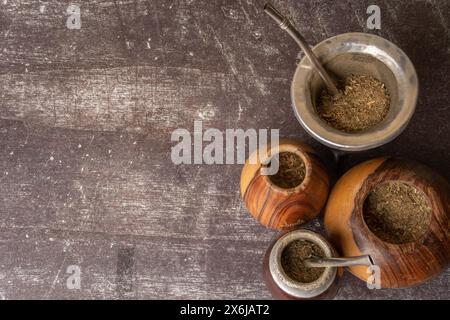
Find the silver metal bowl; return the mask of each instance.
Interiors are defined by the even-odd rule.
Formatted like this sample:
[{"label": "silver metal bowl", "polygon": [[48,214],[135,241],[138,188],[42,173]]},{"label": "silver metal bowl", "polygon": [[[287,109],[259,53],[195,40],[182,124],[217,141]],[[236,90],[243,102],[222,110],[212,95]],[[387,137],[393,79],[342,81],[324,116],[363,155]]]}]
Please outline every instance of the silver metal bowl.
[{"label": "silver metal bowl", "polygon": [[409,122],[414,112],[418,95],[418,79],[414,66],[404,52],[394,44],[383,38],[375,35],[363,33],[345,33],[325,40],[315,46],[313,50],[327,70],[341,79],[353,74],[363,74],[373,76],[385,84],[389,92],[391,100],[389,113],[381,123],[366,130],[354,133],[346,133],[330,126],[317,115],[315,104],[318,96],[323,88],[323,82],[313,68],[309,60],[305,56],[298,65],[291,85],[291,95],[294,111],[300,123],[307,132],[320,142],[332,148],[347,151],[359,151],[371,149],[390,142],[402,132]]}]

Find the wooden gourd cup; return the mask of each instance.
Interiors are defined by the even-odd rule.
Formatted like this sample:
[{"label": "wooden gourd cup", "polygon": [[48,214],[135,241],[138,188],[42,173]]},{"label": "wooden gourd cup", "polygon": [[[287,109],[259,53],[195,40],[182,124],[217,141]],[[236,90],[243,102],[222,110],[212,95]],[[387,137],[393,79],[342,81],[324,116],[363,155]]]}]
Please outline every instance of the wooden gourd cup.
[{"label": "wooden gourd cup", "polygon": [[[381,288],[401,288],[420,284],[444,271],[450,261],[450,240],[449,236],[450,208],[450,188],[448,183],[439,175],[427,167],[416,162],[391,158],[376,158],[362,163],[352,168],[337,182],[332,191],[325,212],[325,226],[332,242],[340,252],[342,256],[358,256],[366,254],[370,256],[374,264],[380,267],[381,275]],[[406,183],[421,191],[427,200],[431,209],[430,218],[427,231],[423,236],[411,242],[396,244],[383,241],[372,232],[364,221],[363,207],[367,196],[374,187],[393,181]],[[370,275],[365,266],[353,266],[348,269],[360,279],[366,281]]]},{"label": "wooden gourd cup", "polygon": [[[278,151],[279,153],[286,152],[291,152],[296,154],[302,159],[305,166],[305,176],[303,182],[296,187],[287,189],[279,187],[273,183],[269,176],[261,174],[262,163],[266,163],[267,159],[260,159],[258,155],[254,164],[252,164],[247,160],[242,171],[240,183],[241,195],[248,210],[254,218],[267,227],[279,230],[288,230],[311,220],[317,216],[325,205],[329,189],[329,177],[324,166],[313,149],[309,146],[294,139],[285,139],[280,141]],[[267,158],[274,155],[275,149],[268,146]],[[252,159],[251,155],[248,159]]]}]

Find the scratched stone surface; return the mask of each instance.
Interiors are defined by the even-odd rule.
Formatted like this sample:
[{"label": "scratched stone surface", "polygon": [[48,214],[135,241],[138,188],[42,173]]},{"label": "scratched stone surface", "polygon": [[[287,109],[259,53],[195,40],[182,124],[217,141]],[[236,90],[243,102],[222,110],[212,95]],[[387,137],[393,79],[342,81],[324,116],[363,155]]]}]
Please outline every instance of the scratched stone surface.
[{"label": "scratched stone surface", "polygon": [[[68,1],[0,0],[0,299],[122,299],[227,298],[268,299],[270,295],[262,281],[261,264],[265,249],[276,233],[257,224],[246,211],[239,195],[240,165],[174,165],[171,161],[171,132],[180,127],[192,132],[194,120],[202,120],[204,128],[281,129],[281,135],[302,138],[326,154],[326,149],[308,137],[294,117],[290,102],[290,84],[299,54],[297,47],[262,11],[263,1],[194,1],[136,0],[110,1],[78,0],[81,10],[81,29],[68,29],[66,25]],[[415,116],[405,132],[390,144],[369,152],[345,156],[341,172],[358,162],[379,155],[403,156],[424,162],[450,180],[450,92],[448,86],[450,67],[450,3],[446,1],[311,1],[278,0],[273,3],[289,16],[311,44],[343,32],[366,32],[379,34],[400,46],[415,64],[420,80],[420,95]],[[368,290],[364,284],[348,273],[336,299],[449,299],[450,270],[419,287],[397,290]],[[380,5],[382,17],[382,30],[368,30],[366,8],[371,4]],[[81,272],[80,289],[69,289],[67,267],[77,265]],[[307,226],[322,231],[320,219]]]}]

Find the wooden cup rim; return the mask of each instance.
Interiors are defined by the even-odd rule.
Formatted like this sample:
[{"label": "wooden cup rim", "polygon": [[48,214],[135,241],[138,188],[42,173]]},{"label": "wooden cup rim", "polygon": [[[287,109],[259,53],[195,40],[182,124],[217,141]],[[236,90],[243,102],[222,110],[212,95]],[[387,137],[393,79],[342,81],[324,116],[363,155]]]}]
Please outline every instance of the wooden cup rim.
[{"label": "wooden cup rim", "polygon": [[295,154],[301,158],[305,166],[305,176],[302,182],[296,186],[291,188],[284,188],[277,185],[271,180],[269,175],[263,175],[265,181],[270,187],[274,191],[287,195],[294,193],[298,193],[304,190],[309,182],[311,178],[311,170],[312,168],[310,159],[308,154],[298,146],[290,144],[278,144],[278,150],[274,151],[277,147],[271,147],[267,154],[267,158],[261,163],[268,163],[273,156],[278,153],[279,154],[283,152],[290,152]]}]

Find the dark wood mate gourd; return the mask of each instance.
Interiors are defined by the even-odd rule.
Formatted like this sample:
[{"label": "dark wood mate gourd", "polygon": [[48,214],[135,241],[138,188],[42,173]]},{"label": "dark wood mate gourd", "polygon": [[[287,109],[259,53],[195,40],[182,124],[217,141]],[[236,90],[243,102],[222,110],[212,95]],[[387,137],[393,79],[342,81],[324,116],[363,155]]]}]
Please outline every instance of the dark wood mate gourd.
[{"label": "dark wood mate gourd", "polygon": [[[450,261],[450,239],[449,234],[450,212],[450,186],[440,175],[424,165],[413,161],[390,158],[376,158],[362,163],[352,168],[337,182],[332,191],[325,212],[325,226],[328,232],[330,239],[343,256],[357,256],[367,254],[371,256],[374,264],[380,266],[381,276],[381,287],[386,288],[401,288],[420,284],[444,271]],[[428,229],[423,236],[410,242],[398,244],[384,241],[377,237],[369,228],[365,222],[363,211],[364,203],[371,190],[375,187],[391,181],[406,183],[422,192],[429,202],[431,212],[428,224]],[[366,266],[353,266],[348,269],[356,276],[365,281],[369,278]]]}]

